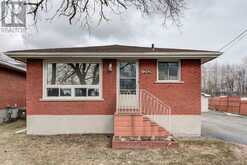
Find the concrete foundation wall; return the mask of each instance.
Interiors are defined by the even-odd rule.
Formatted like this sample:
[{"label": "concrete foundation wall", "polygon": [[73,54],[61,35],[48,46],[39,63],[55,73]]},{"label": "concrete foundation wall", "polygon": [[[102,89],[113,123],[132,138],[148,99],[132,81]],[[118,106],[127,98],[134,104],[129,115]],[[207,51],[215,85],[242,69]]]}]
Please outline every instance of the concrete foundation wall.
[{"label": "concrete foundation wall", "polygon": [[45,135],[66,134],[89,134],[87,133],[95,134],[104,134],[113,133],[113,115],[31,115],[27,116],[27,134],[40,135]]},{"label": "concrete foundation wall", "polygon": [[[28,115],[27,118],[27,134],[42,135],[68,134],[84,134],[91,133],[100,134],[113,133],[113,115]],[[171,120],[171,126],[172,126],[170,131],[176,136],[201,136],[201,119],[200,115],[172,115]],[[168,123],[167,118],[163,115],[155,115],[155,121],[163,127],[168,129]]]},{"label": "concrete foundation wall", "polygon": [[168,125],[169,125],[168,120],[164,120],[165,116],[161,115],[156,115],[154,118],[155,122],[156,122],[161,126],[165,128],[169,131],[175,136],[180,137],[194,137],[201,136],[201,116],[199,115],[172,115],[171,118],[171,127],[169,130]]}]

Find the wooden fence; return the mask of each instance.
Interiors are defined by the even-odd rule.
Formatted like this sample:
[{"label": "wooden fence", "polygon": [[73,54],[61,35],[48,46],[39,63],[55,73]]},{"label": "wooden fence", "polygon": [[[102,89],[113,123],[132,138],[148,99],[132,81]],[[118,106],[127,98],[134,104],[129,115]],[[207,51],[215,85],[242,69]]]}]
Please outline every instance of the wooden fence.
[{"label": "wooden fence", "polygon": [[226,96],[222,97],[213,97],[209,98],[209,109],[225,112],[233,113],[243,115],[247,115],[247,100],[241,100],[241,98],[237,96]]}]

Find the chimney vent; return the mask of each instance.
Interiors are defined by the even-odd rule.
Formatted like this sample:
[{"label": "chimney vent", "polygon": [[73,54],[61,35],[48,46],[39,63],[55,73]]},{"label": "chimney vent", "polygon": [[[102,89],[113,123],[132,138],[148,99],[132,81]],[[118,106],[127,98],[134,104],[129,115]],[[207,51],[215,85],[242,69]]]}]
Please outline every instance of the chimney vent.
[{"label": "chimney vent", "polygon": [[152,51],[155,51],[155,48],[153,42],[152,44],[151,48],[152,46]]}]

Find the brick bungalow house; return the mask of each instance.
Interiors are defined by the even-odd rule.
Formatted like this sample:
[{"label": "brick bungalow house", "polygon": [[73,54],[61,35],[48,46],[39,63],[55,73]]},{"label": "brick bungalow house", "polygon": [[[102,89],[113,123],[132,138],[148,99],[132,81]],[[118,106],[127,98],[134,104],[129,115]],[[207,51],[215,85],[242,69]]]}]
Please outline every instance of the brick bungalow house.
[{"label": "brick bungalow house", "polygon": [[1,53],[0,56],[0,123],[2,122],[4,117],[5,117],[5,112],[3,111],[7,106],[11,106],[24,107],[26,103],[25,97],[25,93],[26,89],[25,87],[26,71],[24,66],[12,60],[6,58],[2,58]]},{"label": "brick bungalow house", "polygon": [[77,133],[114,133],[115,136],[166,136],[171,133],[175,136],[200,136],[201,132],[201,64],[209,61],[221,55],[221,52],[213,51],[181,49],[173,49],[149,47],[126,46],[120,45],[65,48],[44,49],[11,51],[5,53],[11,57],[26,62],[27,66],[27,134],[43,135]]}]

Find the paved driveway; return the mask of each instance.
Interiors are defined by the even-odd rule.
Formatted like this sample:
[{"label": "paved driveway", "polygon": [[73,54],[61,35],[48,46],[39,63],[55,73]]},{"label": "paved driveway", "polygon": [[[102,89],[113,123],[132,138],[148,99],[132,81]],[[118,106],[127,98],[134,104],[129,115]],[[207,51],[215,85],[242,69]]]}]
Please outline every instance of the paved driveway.
[{"label": "paved driveway", "polygon": [[208,137],[212,137],[222,139],[226,141],[234,142],[238,143],[247,144],[247,117],[245,116],[237,117],[239,116],[230,116],[223,113],[212,111],[208,111],[210,112],[204,113],[202,115],[202,136]]}]

